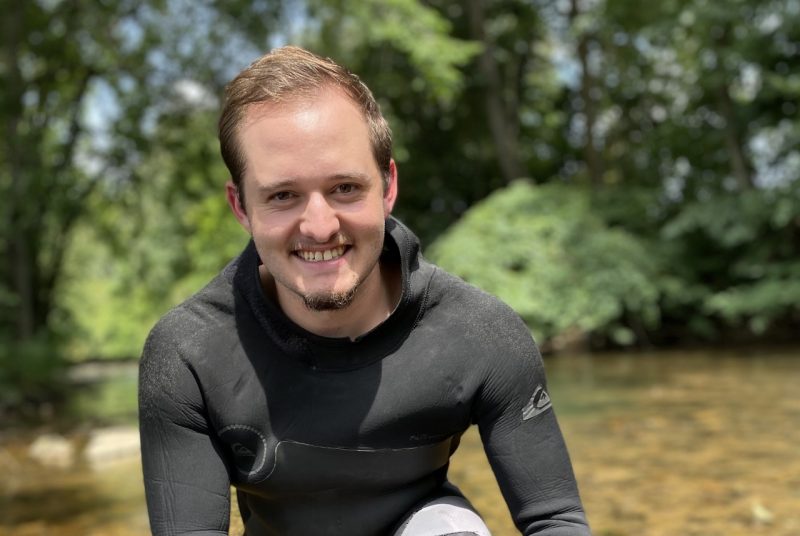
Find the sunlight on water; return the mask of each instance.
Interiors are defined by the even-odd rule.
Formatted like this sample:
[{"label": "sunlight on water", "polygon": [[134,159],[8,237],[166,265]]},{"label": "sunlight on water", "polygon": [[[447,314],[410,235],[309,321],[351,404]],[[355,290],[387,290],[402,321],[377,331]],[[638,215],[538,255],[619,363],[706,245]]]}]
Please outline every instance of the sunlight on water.
[{"label": "sunlight on water", "polygon": [[[585,356],[562,356],[547,360],[550,389],[570,450],[587,512],[596,536],[649,535],[749,535],[792,536],[800,534],[800,348],[790,352],[765,354],[675,353]],[[44,469],[27,460],[22,444],[8,443],[0,451],[0,535],[105,535],[136,536],[148,534],[139,463],[132,460],[92,471],[87,465],[64,469]],[[517,534],[485,459],[476,431],[469,431],[453,461],[450,475],[485,517],[496,536]],[[233,535],[241,525],[234,518]]]},{"label": "sunlight on water", "polygon": [[744,534],[800,535],[800,354],[795,351],[765,355],[756,351],[746,354],[673,353],[648,356],[624,356],[556,361],[551,368],[555,404],[563,406],[562,425],[570,448],[590,521],[597,535],[725,535]]}]

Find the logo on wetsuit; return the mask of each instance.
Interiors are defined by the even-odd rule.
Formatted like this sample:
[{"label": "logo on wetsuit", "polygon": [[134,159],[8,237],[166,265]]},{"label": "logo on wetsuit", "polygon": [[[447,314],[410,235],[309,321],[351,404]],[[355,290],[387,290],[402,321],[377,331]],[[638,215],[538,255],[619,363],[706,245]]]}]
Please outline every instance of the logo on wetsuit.
[{"label": "logo on wetsuit", "polygon": [[522,417],[523,421],[531,418],[542,413],[553,406],[550,397],[544,388],[540,383],[536,388],[534,393],[522,411]]},{"label": "logo on wetsuit", "polygon": [[255,458],[256,454],[251,450],[245,446],[240,443],[235,443],[231,446],[235,456],[240,457],[244,457]]},{"label": "logo on wetsuit", "polygon": [[231,451],[234,464],[241,474],[251,476],[256,474],[264,467],[266,452],[266,440],[262,433],[250,426],[237,424],[227,426],[218,432],[221,439],[228,444]]}]

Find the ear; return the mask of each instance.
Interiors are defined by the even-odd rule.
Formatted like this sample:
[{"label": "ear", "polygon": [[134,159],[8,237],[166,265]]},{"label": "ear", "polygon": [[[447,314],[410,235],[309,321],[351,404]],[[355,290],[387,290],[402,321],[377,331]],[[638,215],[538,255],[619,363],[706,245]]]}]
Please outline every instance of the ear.
[{"label": "ear", "polygon": [[228,204],[237,220],[240,224],[248,233],[252,235],[251,225],[244,206],[241,203],[238,189],[231,180],[226,183],[226,197]]},{"label": "ear", "polygon": [[384,212],[386,218],[390,215],[396,200],[398,193],[398,175],[395,161],[391,158],[389,168],[389,177],[388,182],[385,187],[383,203],[384,203]]}]

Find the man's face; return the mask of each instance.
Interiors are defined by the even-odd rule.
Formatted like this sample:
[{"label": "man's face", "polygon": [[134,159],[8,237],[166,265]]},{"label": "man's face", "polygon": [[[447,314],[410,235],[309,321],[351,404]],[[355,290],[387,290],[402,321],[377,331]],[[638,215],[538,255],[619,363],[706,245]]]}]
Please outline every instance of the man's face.
[{"label": "man's face", "polygon": [[315,97],[286,103],[257,105],[248,110],[238,137],[247,163],[243,183],[246,207],[240,207],[233,185],[228,185],[228,200],[239,221],[252,236],[265,268],[274,281],[279,302],[302,300],[310,309],[325,310],[347,307],[358,291],[359,299],[371,299],[381,289],[375,269],[382,249],[385,220],[391,211],[396,195],[396,170],[392,161],[389,185],[384,191],[382,177],[372,153],[366,121],[354,102],[338,91],[328,88]]}]

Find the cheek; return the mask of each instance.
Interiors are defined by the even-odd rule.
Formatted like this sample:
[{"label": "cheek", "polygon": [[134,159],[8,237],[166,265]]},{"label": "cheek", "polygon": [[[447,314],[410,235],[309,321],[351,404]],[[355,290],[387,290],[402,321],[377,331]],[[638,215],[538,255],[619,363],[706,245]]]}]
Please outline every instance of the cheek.
[{"label": "cheek", "polygon": [[273,224],[268,224],[263,221],[253,221],[252,236],[258,250],[262,253],[273,253],[287,249],[287,244],[290,240],[290,236],[285,232],[284,228]]},{"label": "cheek", "polygon": [[290,233],[294,222],[296,219],[293,215],[287,212],[272,212],[262,211],[256,213],[253,217],[251,223],[254,235],[258,234],[266,239],[273,240],[279,239],[284,235]]}]

